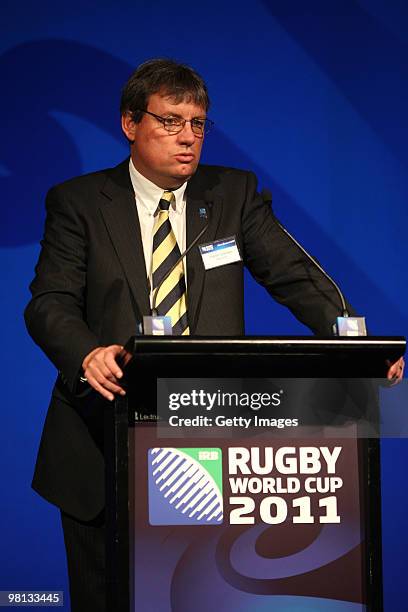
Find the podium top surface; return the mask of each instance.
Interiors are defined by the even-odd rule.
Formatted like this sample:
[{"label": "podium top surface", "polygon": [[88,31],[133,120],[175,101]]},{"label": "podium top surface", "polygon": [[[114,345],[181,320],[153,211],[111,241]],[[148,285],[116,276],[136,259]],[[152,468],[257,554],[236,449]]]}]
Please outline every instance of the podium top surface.
[{"label": "podium top surface", "polygon": [[256,377],[268,375],[281,376],[313,376],[384,377],[388,367],[388,361],[394,362],[405,353],[406,341],[404,337],[379,337],[375,336],[363,337],[258,336],[232,337],[174,337],[134,336],[127,342],[121,357],[122,364],[129,373],[135,367],[148,370],[152,368],[167,376],[247,376]]},{"label": "podium top surface", "polygon": [[206,353],[215,351],[226,352],[284,352],[288,350],[303,351],[307,353],[316,351],[339,350],[349,351],[364,350],[395,350],[403,354],[406,347],[406,338],[398,336],[334,337],[287,336],[250,336],[234,337],[154,336],[146,336],[141,335],[130,338],[125,348],[132,351],[149,353],[156,352],[160,353],[175,352],[202,352]]}]

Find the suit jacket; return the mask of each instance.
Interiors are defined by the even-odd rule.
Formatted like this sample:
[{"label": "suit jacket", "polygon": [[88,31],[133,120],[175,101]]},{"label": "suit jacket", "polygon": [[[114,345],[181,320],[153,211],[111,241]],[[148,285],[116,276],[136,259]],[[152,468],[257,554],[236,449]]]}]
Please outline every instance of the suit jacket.
[{"label": "suit jacket", "polygon": [[[93,519],[104,507],[104,476],[102,414],[103,400],[92,391],[83,397],[76,393],[82,362],[86,355],[97,346],[124,343],[138,331],[142,315],[150,314],[148,290],[139,222],[126,159],[119,166],[73,179],[51,189],[46,199],[47,215],[41,253],[31,287],[32,298],[25,311],[27,327],[34,340],[45,352],[59,371],[46,419],[37,460],[33,486],[41,495],[81,521]],[[256,192],[256,179],[253,173],[215,166],[200,166],[187,185],[187,244],[191,243],[206,222],[199,210],[205,206],[209,211],[209,226],[201,242],[235,236],[244,261],[205,271],[197,245],[187,256],[188,314],[191,335],[235,336],[244,334],[243,269],[244,264],[274,298],[291,309],[296,317],[318,334],[330,335],[332,324],[339,313],[339,300],[332,286],[289,240],[279,227],[270,209]]]}]

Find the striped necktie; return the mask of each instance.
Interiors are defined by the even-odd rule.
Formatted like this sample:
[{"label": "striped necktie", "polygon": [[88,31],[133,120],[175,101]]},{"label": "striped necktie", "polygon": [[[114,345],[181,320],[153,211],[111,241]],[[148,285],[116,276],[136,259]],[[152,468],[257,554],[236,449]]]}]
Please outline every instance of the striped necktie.
[{"label": "striped necktie", "polygon": [[[153,242],[152,271],[152,280],[153,296],[164,278],[180,256],[180,252],[169,218],[169,208],[175,197],[173,191],[164,191],[158,207],[158,214],[154,229]],[[159,316],[171,316],[173,335],[189,335],[187,312],[186,287],[183,262],[181,260],[160,286],[156,299],[156,309]]]}]

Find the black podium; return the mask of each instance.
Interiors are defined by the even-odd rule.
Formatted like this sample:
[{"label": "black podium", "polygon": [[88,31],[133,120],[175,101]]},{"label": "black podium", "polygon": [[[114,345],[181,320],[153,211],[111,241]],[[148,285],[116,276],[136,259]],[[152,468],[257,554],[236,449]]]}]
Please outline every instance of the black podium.
[{"label": "black podium", "polygon": [[[394,361],[406,352],[404,337],[330,338],[291,337],[197,338],[135,336],[129,340],[122,354],[126,397],[118,397],[105,413],[105,441],[107,516],[108,610],[119,612],[185,612],[207,610],[290,610],[295,606],[330,612],[338,601],[354,603],[357,610],[382,611],[379,440],[358,432],[362,402],[370,411],[370,424],[376,432],[377,386],[369,381],[385,378],[388,361]],[[301,397],[300,409],[291,402],[295,418],[274,418],[286,414],[285,397]],[[352,395],[352,412],[345,411],[339,398],[343,393]],[[298,426],[305,417],[308,436],[298,438]],[[230,403],[216,415],[215,403],[225,399]],[[315,408],[322,396],[325,410]],[[231,404],[237,397],[241,403],[238,410]],[[320,439],[322,427],[330,436]],[[306,412],[302,408],[305,396],[308,400]]]}]

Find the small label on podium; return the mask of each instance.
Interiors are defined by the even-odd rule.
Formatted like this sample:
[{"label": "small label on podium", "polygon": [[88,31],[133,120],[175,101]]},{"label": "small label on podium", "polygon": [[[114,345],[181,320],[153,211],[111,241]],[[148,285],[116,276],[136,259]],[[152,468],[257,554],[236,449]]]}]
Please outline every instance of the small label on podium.
[{"label": "small label on podium", "polygon": [[167,316],[143,316],[143,330],[145,335],[162,336],[167,336],[172,335],[172,324],[171,317]]},{"label": "small label on podium", "polygon": [[335,328],[335,335],[339,336],[356,337],[367,336],[366,326],[364,317],[337,317]]}]

